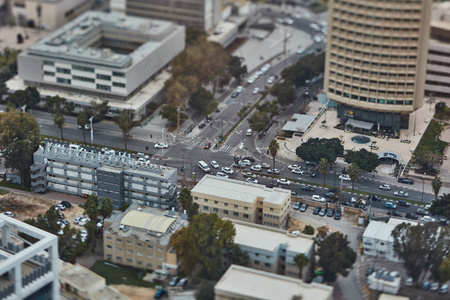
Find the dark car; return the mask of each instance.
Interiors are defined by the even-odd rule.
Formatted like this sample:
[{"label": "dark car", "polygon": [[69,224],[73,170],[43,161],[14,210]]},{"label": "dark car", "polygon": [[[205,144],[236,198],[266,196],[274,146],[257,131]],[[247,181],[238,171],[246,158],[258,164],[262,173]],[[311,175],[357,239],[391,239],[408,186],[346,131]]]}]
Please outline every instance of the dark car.
[{"label": "dark car", "polygon": [[325,194],[325,198],[326,197],[330,198],[335,196],[335,193],[333,192],[328,192]]},{"label": "dark car", "polygon": [[211,147],[211,143],[210,142],[206,142],[204,146],[204,149],[209,149]]},{"label": "dark car", "polygon": [[297,192],[293,191],[291,191],[291,196],[295,197],[299,197],[299,194]]},{"label": "dark car", "polygon": [[327,217],[333,217],[334,213],[335,213],[335,209],[329,209],[327,215]]},{"label": "dark car", "polygon": [[321,207],[315,207],[313,213],[313,215],[318,215],[320,213],[321,209]]},{"label": "dark car", "polygon": [[297,202],[295,203],[293,208],[295,209],[293,210],[299,210],[301,206],[302,203],[301,202]]},{"label": "dark car", "polygon": [[410,184],[410,185],[414,184],[414,181],[412,179],[408,178],[400,178],[399,177],[398,182],[403,183]]},{"label": "dark car", "polygon": [[235,92],[233,93],[232,93],[231,97],[234,98],[235,98],[240,94],[236,92]]},{"label": "dark car", "polygon": [[428,210],[422,208],[418,208],[416,211],[416,214],[421,215],[427,215],[429,214]]},{"label": "dark car", "polygon": [[398,203],[398,205],[406,207],[409,207],[410,205],[410,203],[405,200],[399,200]]},{"label": "dark car", "polygon": [[302,185],[301,190],[306,191],[315,191],[315,188],[311,187],[313,186],[308,185],[307,186],[303,186]]},{"label": "dark car", "polygon": [[173,277],[169,283],[169,286],[176,286],[176,285],[178,282],[180,278],[176,276],[174,277]]},{"label": "dark car", "polygon": [[441,217],[443,218],[439,218],[438,220],[438,224],[445,226],[449,224],[449,221],[445,218]]},{"label": "dark car", "polygon": [[331,188],[327,191],[329,192],[336,193],[336,192],[340,192],[340,189],[336,188]]},{"label": "dark car", "polygon": [[300,211],[303,212],[305,212],[307,210],[308,206],[309,205],[305,203],[300,207]]},{"label": "dark car", "polygon": [[197,126],[201,129],[202,129],[206,127],[206,124],[205,123],[201,123]]},{"label": "dark car", "polygon": [[322,217],[326,215],[327,211],[327,208],[322,208],[319,213],[319,216],[323,216]]},{"label": "dark car", "polygon": [[351,206],[351,204],[347,201],[345,201],[341,203],[343,206]]},{"label": "dark car", "polygon": [[312,161],[306,161],[305,164],[309,166],[315,166],[313,167],[317,166],[317,163]]},{"label": "dark car", "polygon": [[375,269],[373,267],[369,267],[366,271],[366,276],[368,276],[372,274],[373,272],[374,274]]},{"label": "dark car", "polygon": [[255,163],[255,158],[251,156],[247,156],[242,159],[244,160],[248,160],[253,163],[254,161]]},{"label": "dark car", "polygon": [[70,203],[67,201],[61,201],[61,204],[65,206],[66,208],[70,208],[72,206],[71,203]]},{"label": "dark car", "polygon": [[386,213],[389,215],[397,217],[401,217],[402,216],[401,213],[396,210],[390,210]]},{"label": "dark car", "polygon": [[369,195],[368,198],[369,201],[381,201],[381,197],[380,197],[377,195]]},{"label": "dark car", "polygon": [[354,207],[357,208],[364,210],[364,211],[367,210],[366,206],[362,204],[355,204]]},{"label": "dark car", "polygon": [[335,221],[336,220],[340,220],[341,216],[341,214],[339,210],[337,210],[334,216]]},{"label": "dark car", "polygon": [[417,220],[418,218],[418,216],[417,215],[410,212],[408,212],[405,214],[405,218]]},{"label": "dark car", "polygon": [[154,295],[154,299],[160,299],[164,297],[167,293],[167,291],[163,289],[160,289],[156,291]]}]

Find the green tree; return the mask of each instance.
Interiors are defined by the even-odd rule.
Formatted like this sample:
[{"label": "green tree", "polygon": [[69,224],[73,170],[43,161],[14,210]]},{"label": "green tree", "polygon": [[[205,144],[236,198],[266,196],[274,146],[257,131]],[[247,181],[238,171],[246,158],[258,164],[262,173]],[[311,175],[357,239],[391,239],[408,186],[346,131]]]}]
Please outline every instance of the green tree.
[{"label": "green tree", "polygon": [[252,129],[258,132],[262,131],[267,126],[269,119],[269,117],[266,112],[263,112],[260,111],[253,113],[251,117],[249,118],[248,119],[249,124]]},{"label": "green tree", "polygon": [[96,221],[97,218],[99,214],[99,204],[98,197],[95,195],[89,195],[88,199],[85,201],[84,206],[84,214],[86,214],[89,218],[91,220]]},{"label": "green tree", "polygon": [[294,262],[295,266],[299,268],[299,276],[300,280],[302,278],[303,270],[309,263],[309,258],[305,255],[302,252],[295,257],[294,258]]},{"label": "green tree", "polygon": [[435,200],[438,200],[438,195],[441,188],[443,184],[441,178],[439,176],[435,176],[435,177],[431,183],[431,185],[435,195]]},{"label": "green tree", "polygon": [[135,127],[139,125],[139,122],[135,120],[135,114],[134,110],[128,109],[124,109],[113,119],[120,129],[122,131],[124,139],[125,150],[127,150],[127,138],[131,130]]},{"label": "green tree", "polygon": [[445,282],[449,280],[450,280],[450,254],[448,254],[439,267],[441,282]]},{"label": "green tree", "polygon": [[326,176],[330,167],[330,164],[326,158],[322,158],[319,163],[318,167],[318,171],[323,175],[323,184],[325,185]]},{"label": "green tree", "polygon": [[283,106],[285,106],[291,104],[295,99],[295,90],[292,81],[291,81],[283,80],[285,81],[278,82],[271,88],[270,92],[273,96],[277,98],[279,104]]},{"label": "green tree", "polygon": [[207,36],[206,32],[192,27],[187,26],[186,29],[186,34],[185,38],[186,44],[187,47],[196,45],[196,43],[200,40],[206,40]]},{"label": "green tree", "polygon": [[223,253],[224,249],[229,249],[234,247],[235,228],[232,222],[228,220],[223,220],[219,218],[217,214],[203,214],[195,215],[193,220],[188,226],[177,231],[171,237],[170,243],[176,251],[177,255],[183,263],[183,268],[186,274],[190,274],[197,263],[200,265],[208,278],[217,278],[224,272],[224,260]]},{"label": "green tree", "polygon": [[53,116],[54,122],[54,123],[60,130],[61,135],[61,139],[64,140],[63,133],[63,126],[65,121],[64,114],[60,112],[59,112]]},{"label": "green tree", "polygon": [[273,158],[273,170],[275,170],[275,159],[279,149],[279,145],[276,139],[272,139],[268,147],[268,149],[270,153]]},{"label": "green tree", "polygon": [[196,292],[195,295],[195,299],[198,300],[214,300],[214,287],[217,282],[215,281],[206,281],[208,282],[204,282]]},{"label": "green tree", "polygon": [[190,224],[194,219],[195,216],[199,214],[199,205],[196,203],[194,203],[187,209],[188,221]]},{"label": "green tree", "polygon": [[177,124],[178,114],[178,108],[176,104],[174,103],[171,103],[164,105],[160,111],[159,115],[170,122],[172,126],[175,126]]},{"label": "green tree", "polygon": [[68,115],[72,114],[75,108],[74,104],[71,102],[67,102],[67,100],[66,99],[59,96],[47,96],[45,101],[45,107],[49,113],[55,114],[59,114],[59,113]]},{"label": "green tree", "polygon": [[342,156],[345,148],[341,145],[341,141],[337,138],[328,139],[324,138],[323,139],[315,138],[310,138],[306,142],[301,144],[296,150],[296,154],[301,158],[306,161],[312,161],[317,163],[324,157],[328,162],[333,163],[335,162],[338,156]]},{"label": "green tree", "polygon": [[347,150],[346,152],[345,161],[346,162],[350,164],[352,163],[356,163],[359,167],[361,169],[368,172],[372,172],[374,170],[379,166],[380,162],[378,156],[378,154],[367,151],[364,147],[362,149],[355,151],[351,150]]},{"label": "green tree", "polygon": [[103,218],[103,220],[109,216],[113,211],[113,204],[112,200],[108,197],[107,198],[106,196],[101,205],[100,212]]},{"label": "green tree", "polygon": [[188,210],[191,206],[193,202],[192,199],[191,193],[189,189],[185,187],[181,189],[179,197],[179,201],[182,206],[182,207],[184,210]]},{"label": "green tree", "polygon": [[429,209],[430,213],[433,215],[443,216],[449,219],[450,219],[450,194],[445,194],[441,196],[439,200],[435,200],[433,201],[431,206]]},{"label": "green tree", "polygon": [[324,280],[328,282],[335,282],[338,273],[345,277],[348,275],[349,271],[356,259],[356,254],[350,246],[346,236],[339,232],[334,232],[327,236],[323,241],[318,250],[319,264],[322,267]]},{"label": "green tree", "polygon": [[352,191],[354,191],[354,184],[356,180],[360,175],[360,169],[358,165],[354,162],[352,162],[349,167],[347,173],[348,171],[348,174],[352,183]]},{"label": "green tree", "polygon": [[13,103],[16,108],[19,108],[25,105],[29,108],[32,108],[36,106],[41,101],[39,92],[38,92],[36,88],[32,87],[28,87],[24,90],[18,90],[13,93],[9,94],[7,100],[8,103]]},{"label": "green tree", "polygon": [[244,64],[244,66],[242,66],[242,62],[240,58],[240,57],[235,56],[231,56],[227,67],[230,74],[232,76],[239,82],[240,82],[243,75],[247,74],[247,68]]},{"label": "green tree", "polygon": [[257,105],[256,108],[259,111],[264,112],[270,115],[270,117],[274,116],[279,110],[278,101],[274,100],[275,101],[266,101],[262,104],[261,105]]},{"label": "green tree", "polygon": [[90,106],[85,107],[83,111],[87,114],[89,120],[92,116],[93,118],[93,123],[96,124],[100,122],[105,118],[108,113],[110,108],[109,103],[109,102],[105,100],[99,103],[92,101],[90,102]]},{"label": "green tree", "polygon": [[196,92],[195,92],[191,95],[189,99],[189,103],[190,107],[205,115],[207,115],[211,113],[216,110],[218,103],[214,99],[214,95],[203,87],[199,87]]},{"label": "green tree", "polygon": [[77,117],[77,122],[78,126],[80,126],[82,130],[83,136],[83,142],[86,143],[85,138],[85,126],[90,123],[88,114],[84,111],[83,111],[79,113]]},{"label": "green tree", "polygon": [[314,235],[315,230],[314,227],[313,227],[310,225],[306,225],[303,231],[304,234],[310,235]]}]

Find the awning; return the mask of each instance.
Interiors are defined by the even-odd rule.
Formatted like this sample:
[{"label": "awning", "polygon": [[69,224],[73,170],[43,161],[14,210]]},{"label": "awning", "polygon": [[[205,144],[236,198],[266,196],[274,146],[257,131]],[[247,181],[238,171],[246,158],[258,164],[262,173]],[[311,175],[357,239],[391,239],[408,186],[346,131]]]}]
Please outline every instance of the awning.
[{"label": "awning", "polygon": [[359,128],[369,130],[374,126],[374,123],[366,122],[352,119],[348,119],[345,125],[347,126],[349,125],[354,127],[355,128]]}]

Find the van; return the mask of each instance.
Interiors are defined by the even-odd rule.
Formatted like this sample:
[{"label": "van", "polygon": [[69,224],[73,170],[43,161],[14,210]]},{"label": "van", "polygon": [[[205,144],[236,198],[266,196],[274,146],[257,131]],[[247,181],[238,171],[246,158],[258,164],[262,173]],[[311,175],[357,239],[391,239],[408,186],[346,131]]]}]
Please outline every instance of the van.
[{"label": "van", "polygon": [[77,150],[81,150],[82,149],[81,146],[74,144],[69,144],[69,148],[72,149]]},{"label": "van", "polygon": [[200,169],[202,169],[205,173],[209,173],[210,171],[210,169],[208,165],[209,164],[205,164],[207,163],[203,161],[199,161],[198,165]]},{"label": "van", "polygon": [[252,134],[252,129],[247,129],[246,134],[247,136],[251,136]]}]

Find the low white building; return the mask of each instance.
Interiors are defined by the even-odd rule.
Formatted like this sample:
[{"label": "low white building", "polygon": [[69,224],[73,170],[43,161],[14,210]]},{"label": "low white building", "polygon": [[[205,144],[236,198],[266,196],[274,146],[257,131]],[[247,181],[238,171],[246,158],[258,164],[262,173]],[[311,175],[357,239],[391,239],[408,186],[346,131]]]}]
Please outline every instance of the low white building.
[{"label": "low white building", "polygon": [[368,276],[368,284],[370,289],[386,293],[393,294],[397,294],[400,288],[401,284],[401,277],[393,276],[387,271],[380,270],[375,272]]},{"label": "low white building", "polygon": [[369,255],[377,257],[385,258],[389,260],[397,262],[400,261],[393,251],[393,238],[391,235],[392,230],[396,227],[396,224],[392,224],[376,221],[371,221],[368,226],[364,232],[363,237],[363,252],[365,255]]}]

